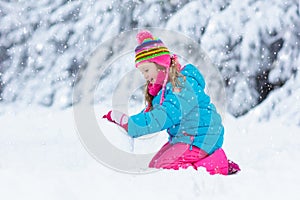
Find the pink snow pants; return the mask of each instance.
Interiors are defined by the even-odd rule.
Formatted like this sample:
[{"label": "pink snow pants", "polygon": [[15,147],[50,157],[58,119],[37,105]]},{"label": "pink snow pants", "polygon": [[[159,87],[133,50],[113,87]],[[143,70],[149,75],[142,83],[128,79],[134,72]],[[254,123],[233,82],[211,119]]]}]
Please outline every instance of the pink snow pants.
[{"label": "pink snow pants", "polygon": [[204,167],[211,175],[218,174],[228,175],[228,161],[224,151],[220,148],[210,155],[209,156],[206,152],[195,146],[194,145],[190,151],[190,144],[181,143],[171,144],[167,142],[152,159],[148,166],[151,168],[155,168],[172,169],[177,170],[181,168],[185,169],[191,166],[196,170],[200,167]]}]

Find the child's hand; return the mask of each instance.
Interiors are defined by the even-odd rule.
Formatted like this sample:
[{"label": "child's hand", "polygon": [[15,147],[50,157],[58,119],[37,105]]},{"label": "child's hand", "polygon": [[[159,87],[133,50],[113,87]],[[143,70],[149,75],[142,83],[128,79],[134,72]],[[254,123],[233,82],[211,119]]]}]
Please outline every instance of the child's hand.
[{"label": "child's hand", "polygon": [[127,115],[123,113],[118,111],[114,111],[110,110],[107,114],[102,117],[102,118],[106,118],[107,120],[116,124],[120,126],[126,130],[127,132],[128,130],[128,117]]}]

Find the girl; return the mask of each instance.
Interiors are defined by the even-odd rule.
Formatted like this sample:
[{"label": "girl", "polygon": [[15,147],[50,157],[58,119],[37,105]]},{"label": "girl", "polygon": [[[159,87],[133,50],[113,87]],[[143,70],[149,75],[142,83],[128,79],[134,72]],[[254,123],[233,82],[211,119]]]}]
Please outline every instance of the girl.
[{"label": "girl", "polygon": [[146,80],[145,98],[147,107],[138,114],[129,117],[126,115],[117,111],[109,111],[104,117],[124,128],[128,133],[128,135],[134,138],[166,129],[169,135],[168,141],[153,158],[149,164],[150,168],[177,169],[191,166],[196,169],[201,166],[205,168],[211,174],[224,174],[222,175],[234,174],[240,170],[238,165],[233,162],[228,160],[222,149],[224,130],[220,116],[215,107],[210,101],[210,97],[204,92],[205,82],[203,77],[196,67],[190,64],[186,65],[182,67],[179,63],[176,55],[172,55],[168,49],[160,39],[153,37],[149,31],[142,31],[137,34],[138,45],[135,50],[135,60],[136,66],[141,72]]}]

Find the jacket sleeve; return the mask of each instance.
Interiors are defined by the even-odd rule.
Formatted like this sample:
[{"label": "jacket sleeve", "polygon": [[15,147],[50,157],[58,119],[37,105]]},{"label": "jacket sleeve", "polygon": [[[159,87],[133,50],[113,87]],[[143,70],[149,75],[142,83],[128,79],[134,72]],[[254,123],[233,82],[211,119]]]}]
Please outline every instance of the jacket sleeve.
[{"label": "jacket sleeve", "polygon": [[176,124],[180,123],[181,117],[181,112],[179,100],[176,95],[171,92],[166,95],[166,96],[164,101],[162,105],[156,104],[152,110],[148,112],[142,112],[136,115],[130,116],[128,123],[128,133],[131,137],[135,138],[141,136],[161,131],[167,129],[172,126]]}]

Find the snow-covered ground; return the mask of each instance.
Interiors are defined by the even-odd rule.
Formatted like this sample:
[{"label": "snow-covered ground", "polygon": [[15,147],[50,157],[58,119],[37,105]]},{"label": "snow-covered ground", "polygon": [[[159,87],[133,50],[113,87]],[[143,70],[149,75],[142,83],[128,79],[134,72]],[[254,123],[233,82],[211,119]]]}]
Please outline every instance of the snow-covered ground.
[{"label": "snow-covered ground", "polygon": [[[15,112],[10,112],[0,115],[0,199],[11,200],[69,200],[80,199],[84,200],[91,199],[155,200],[164,199],[216,199],[220,200],[237,199],[295,199],[298,193],[296,188],[300,185],[299,161],[300,139],[300,126],[284,125],[279,118],[268,122],[257,122],[257,114],[255,110],[242,118],[236,119],[228,115],[223,116],[226,129],[224,148],[230,158],[239,163],[242,170],[239,174],[227,177],[218,175],[210,176],[203,168],[196,171],[192,169],[173,171],[166,170],[140,175],[127,174],[118,172],[104,166],[95,160],[85,149],[81,143],[76,131],[72,108],[64,111],[29,106],[26,110]],[[114,134],[120,134],[112,132],[107,123],[105,131]],[[11,111],[17,109],[12,107]],[[105,113],[99,113],[100,116]]]}]

